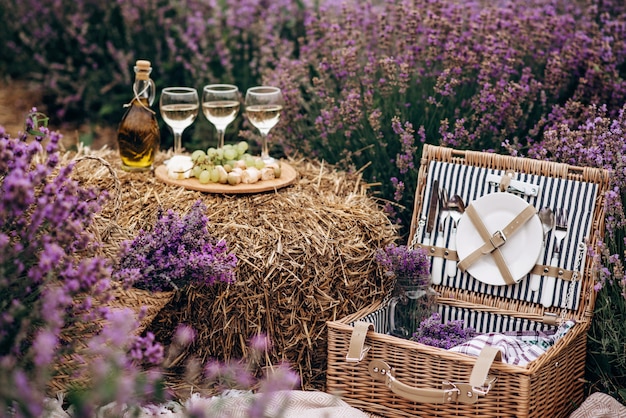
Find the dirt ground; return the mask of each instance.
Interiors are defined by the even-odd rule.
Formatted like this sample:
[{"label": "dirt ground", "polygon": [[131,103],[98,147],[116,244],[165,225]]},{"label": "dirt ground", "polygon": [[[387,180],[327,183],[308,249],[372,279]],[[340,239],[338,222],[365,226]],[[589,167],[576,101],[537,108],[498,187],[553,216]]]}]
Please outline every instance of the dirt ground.
[{"label": "dirt ground", "polygon": [[[28,81],[0,79],[0,125],[13,137],[17,136],[19,132],[24,130],[25,118],[32,107],[36,107],[41,112],[48,113],[43,103],[41,91],[37,83]],[[80,141],[86,142],[94,149],[99,149],[106,145],[111,148],[116,148],[116,127],[104,126],[91,126],[86,124],[81,126],[56,126],[50,125],[51,130],[58,131],[63,134],[64,143],[67,148],[74,146]]]},{"label": "dirt ground", "polygon": [[41,106],[41,96],[38,91],[37,85],[22,81],[12,81],[0,80],[0,123],[11,136],[16,136],[19,131],[23,131],[25,118],[29,110],[34,106]]}]

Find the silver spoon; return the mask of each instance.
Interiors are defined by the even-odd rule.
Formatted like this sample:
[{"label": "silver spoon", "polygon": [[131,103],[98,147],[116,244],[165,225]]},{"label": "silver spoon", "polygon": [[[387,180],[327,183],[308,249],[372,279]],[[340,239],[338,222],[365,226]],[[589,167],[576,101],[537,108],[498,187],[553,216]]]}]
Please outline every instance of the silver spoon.
[{"label": "silver spoon", "polygon": [[[542,227],[543,231],[543,240],[541,246],[537,263],[541,262],[544,255],[545,249],[545,244],[548,233],[554,228],[555,224],[555,216],[552,210],[548,207],[544,207],[539,211],[538,216],[541,222]],[[530,289],[533,291],[538,291],[540,287],[541,275],[536,274],[532,274],[530,280]]]},{"label": "silver spoon", "polygon": [[[456,250],[456,232],[457,224],[463,214],[465,210],[465,206],[462,198],[458,195],[453,195],[448,202],[448,208],[450,211],[450,216],[453,220],[452,227],[450,234],[450,238],[448,247],[452,250]],[[447,273],[448,277],[455,277],[457,272],[457,264],[454,260],[450,260],[447,265]]]}]

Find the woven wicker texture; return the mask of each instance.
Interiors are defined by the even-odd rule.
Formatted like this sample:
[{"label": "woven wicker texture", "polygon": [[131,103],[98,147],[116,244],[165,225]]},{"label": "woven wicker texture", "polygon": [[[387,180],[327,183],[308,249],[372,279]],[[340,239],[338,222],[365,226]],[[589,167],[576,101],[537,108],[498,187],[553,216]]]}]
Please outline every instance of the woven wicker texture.
[{"label": "woven wicker texture", "polygon": [[511,417],[564,417],[583,401],[582,386],[583,382],[586,338],[586,327],[576,327],[562,339],[545,355],[541,357],[542,365],[537,361],[527,368],[500,363],[493,366],[490,373],[497,378],[491,391],[474,405],[452,403],[440,405],[415,403],[395,395],[384,386],[369,377],[368,368],[369,361],[373,359],[384,360],[395,368],[397,379],[403,383],[420,388],[441,389],[444,381],[467,383],[476,358],[439,349],[383,334],[369,332],[366,343],[371,346],[365,361],[358,363],[349,363],[345,361],[353,328],[348,324],[376,310],[380,305],[375,305],[342,320],[329,323],[327,391],[341,396],[352,406],[386,417]]},{"label": "woven wicker texture", "polygon": [[[365,344],[372,346],[366,358],[359,363],[349,363],[345,360],[353,328],[350,324],[376,311],[382,305],[373,305],[338,321],[329,322],[327,390],[342,397],[352,405],[372,413],[392,417],[537,417],[566,417],[583,401],[583,384],[586,350],[586,336],[593,310],[594,298],[592,257],[586,259],[582,277],[581,303],[576,311],[561,311],[556,308],[546,309],[541,305],[439,286],[434,286],[440,294],[439,303],[481,311],[541,321],[547,313],[575,319],[578,323],[548,351],[526,367],[515,366],[499,363],[492,365],[491,372],[497,379],[491,391],[475,404],[470,405],[457,403],[439,404],[423,404],[412,402],[395,395],[381,383],[375,381],[369,376],[368,365],[372,359],[384,360],[394,367],[398,381],[415,387],[441,389],[444,381],[467,383],[476,358],[439,349],[375,332],[369,331]],[[608,188],[609,179],[607,171],[471,151],[458,151],[447,148],[425,146],[418,179],[411,236],[415,233],[417,221],[414,215],[421,213],[429,163],[434,160],[555,177],[598,183],[599,191],[593,215],[594,231],[587,244],[595,248],[604,228],[604,193]]]}]

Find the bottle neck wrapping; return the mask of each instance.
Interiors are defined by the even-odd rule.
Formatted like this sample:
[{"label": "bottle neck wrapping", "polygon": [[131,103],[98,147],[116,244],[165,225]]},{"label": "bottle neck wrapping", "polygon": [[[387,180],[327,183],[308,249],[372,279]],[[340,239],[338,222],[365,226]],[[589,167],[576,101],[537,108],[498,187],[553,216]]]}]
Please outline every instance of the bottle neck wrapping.
[{"label": "bottle neck wrapping", "polygon": [[146,110],[155,116],[155,113],[150,107],[154,101],[156,88],[153,80],[149,79],[148,80],[136,79],[133,85],[133,91],[134,95],[131,101],[122,107],[129,107],[134,105],[132,104],[138,104]]},{"label": "bottle neck wrapping", "polygon": [[147,103],[150,107],[153,103],[155,98],[155,87],[154,82],[150,79],[144,80],[140,79],[136,79],[133,85],[134,98],[141,102]]}]

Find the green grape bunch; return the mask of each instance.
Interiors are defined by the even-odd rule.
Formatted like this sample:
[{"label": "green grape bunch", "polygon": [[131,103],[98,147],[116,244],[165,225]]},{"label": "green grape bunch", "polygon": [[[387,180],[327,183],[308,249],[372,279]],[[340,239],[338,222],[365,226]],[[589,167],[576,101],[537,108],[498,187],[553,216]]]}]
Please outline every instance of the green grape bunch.
[{"label": "green grape bunch", "polygon": [[266,164],[260,157],[249,154],[247,142],[243,141],[236,144],[227,144],[222,148],[209,147],[206,152],[203,150],[196,150],[191,154],[191,158],[193,165],[191,172],[191,177],[196,177],[201,184],[216,183],[235,185],[242,183],[249,184],[264,180],[268,180],[279,178],[281,173],[281,169],[279,163]]}]

